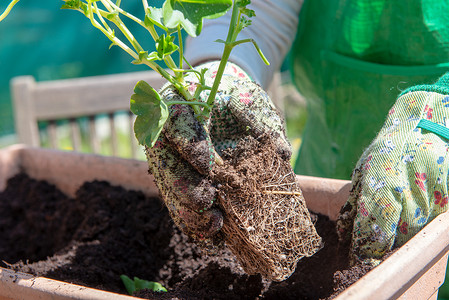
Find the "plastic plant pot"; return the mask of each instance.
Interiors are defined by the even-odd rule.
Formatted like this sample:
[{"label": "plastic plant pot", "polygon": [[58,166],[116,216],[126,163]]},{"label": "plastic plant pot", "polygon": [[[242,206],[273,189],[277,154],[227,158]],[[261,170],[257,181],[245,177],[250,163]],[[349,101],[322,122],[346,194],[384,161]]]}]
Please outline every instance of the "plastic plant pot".
[{"label": "plastic plant pot", "polygon": [[[437,217],[408,242],[378,266],[364,276],[338,296],[337,299],[437,299],[438,290],[444,280],[449,250],[449,212]],[[86,181],[99,180],[109,181],[112,185],[120,185],[127,189],[139,190],[149,196],[158,196],[159,194],[151,176],[147,174],[147,162],[112,157],[27,147],[22,145],[15,145],[0,150],[0,191],[4,190],[7,180],[20,172],[24,172],[34,179],[45,180],[55,185],[69,196],[73,196],[76,190]],[[8,269],[0,268],[0,299],[139,299],[137,298],[80,286],[46,278],[12,271]],[[349,181],[302,176],[296,176],[308,206],[311,211],[329,216],[330,220],[335,220],[341,207],[346,200],[350,187]]]}]

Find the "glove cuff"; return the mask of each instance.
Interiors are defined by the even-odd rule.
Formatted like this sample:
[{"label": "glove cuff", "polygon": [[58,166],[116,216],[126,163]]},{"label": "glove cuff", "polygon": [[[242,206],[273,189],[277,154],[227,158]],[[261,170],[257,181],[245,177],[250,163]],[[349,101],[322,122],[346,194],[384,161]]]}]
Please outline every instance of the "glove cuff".
[{"label": "glove cuff", "polygon": [[434,84],[420,85],[414,86],[407,89],[400,94],[400,96],[401,96],[410,92],[422,91],[429,92],[433,92],[446,95],[449,95],[449,72],[447,72],[437,80]]},{"label": "glove cuff", "polygon": [[[232,76],[238,78],[242,80],[247,80],[252,81],[251,77],[242,68],[235,64],[231,62],[227,62],[226,67],[224,73],[225,76]],[[200,69],[207,68],[208,70],[207,75],[208,73],[211,78],[215,78],[215,75],[218,70],[220,63],[220,61],[213,61],[205,63],[204,63],[195,67],[196,69]]]}]

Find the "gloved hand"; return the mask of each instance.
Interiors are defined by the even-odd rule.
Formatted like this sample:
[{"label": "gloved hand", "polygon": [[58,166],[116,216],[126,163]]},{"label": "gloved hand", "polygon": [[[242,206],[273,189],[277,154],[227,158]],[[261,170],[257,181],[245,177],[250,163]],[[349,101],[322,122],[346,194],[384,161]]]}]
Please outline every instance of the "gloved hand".
[{"label": "gloved hand", "polygon": [[[159,139],[153,148],[146,148],[150,171],[154,176],[158,187],[175,223],[183,232],[206,245],[214,242],[212,237],[221,229],[223,222],[223,216],[219,209],[215,207],[216,189],[208,176],[215,165],[214,150],[220,154],[224,150],[237,144],[239,140],[248,135],[256,137],[268,133],[274,138],[278,148],[278,152],[288,159],[291,155],[291,149],[285,134],[283,119],[264,90],[253,82],[249,78],[238,66],[228,63],[216,99],[216,103],[211,112],[209,123],[203,126],[198,122],[191,107],[187,105],[169,105],[170,114]],[[161,89],[161,94],[167,102],[180,100],[179,95],[169,86]],[[206,84],[211,86],[219,63],[212,63],[205,66],[210,69],[206,74]],[[200,101],[206,101],[208,93],[203,92]],[[191,93],[195,90],[195,82],[191,81]]]},{"label": "gloved hand", "polygon": [[337,224],[340,237],[342,241],[351,241],[351,251],[352,261],[361,260],[376,265],[384,254],[393,248],[402,246],[430,221],[448,209],[449,127],[449,72],[433,85],[416,86],[405,91],[401,94],[392,108],[383,127],[372,143],[364,152],[357,164],[352,177],[352,188],[348,201],[342,208]]}]

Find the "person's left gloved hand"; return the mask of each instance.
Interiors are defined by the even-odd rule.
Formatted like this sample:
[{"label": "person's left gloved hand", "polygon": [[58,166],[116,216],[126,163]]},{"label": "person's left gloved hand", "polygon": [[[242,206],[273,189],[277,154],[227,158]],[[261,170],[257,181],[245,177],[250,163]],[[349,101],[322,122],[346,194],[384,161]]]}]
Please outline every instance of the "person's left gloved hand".
[{"label": "person's left gloved hand", "polygon": [[[219,153],[233,147],[247,136],[258,138],[268,135],[273,141],[277,151],[285,160],[291,159],[291,148],[285,133],[282,115],[276,108],[266,92],[254,82],[236,65],[228,63],[209,119],[206,124],[200,124],[193,110],[189,105],[175,104],[169,106],[169,115],[161,134],[153,147],[145,147],[150,171],[153,175],[162,197],[176,225],[186,234],[206,246],[220,241],[215,238],[223,224],[223,215],[216,202],[217,185],[211,179],[216,161],[214,151]],[[170,84],[166,84],[159,92],[166,103],[174,102],[178,103],[183,100]],[[205,74],[205,84],[211,87],[219,62],[214,62],[199,67],[209,69]],[[195,93],[198,82],[197,77],[193,75],[186,78],[191,94]],[[198,96],[198,101],[205,102],[209,91],[204,91]]]},{"label": "person's left gloved hand", "polygon": [[390,111],[386,121],[380,132],[358,161],[352,177],[352,187],[348,201],[342,208],[337,223],[340,240],[351,242],[351,252],[352,262],[359,260],[376,264],[385,253],[393,248],[402,246],[430,221],[448,209],[449,131],[449,72],[435,84],[414,87],[403,92]]}]

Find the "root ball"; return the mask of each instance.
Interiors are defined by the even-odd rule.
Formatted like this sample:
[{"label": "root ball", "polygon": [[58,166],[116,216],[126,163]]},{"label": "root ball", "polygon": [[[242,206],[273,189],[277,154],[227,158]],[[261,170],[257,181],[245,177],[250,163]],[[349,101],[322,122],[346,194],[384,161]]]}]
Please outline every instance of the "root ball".
[{"label": "root ball", "polygon": [[249,274],[259,274],[271,280],[280,281],[287,279],[295,270],[297,262],[302,258],[310,256],[317,252],[322,246],[321,239],[317,233],[311,219],[300,189],[296,183],[296,177],[289,162],[284,160],[276,153],[274,145],[268,139],[258,140],[249,137],[240,143],[237,147],[224,154],[225,166],[217,166],[214,171],[214,180],[220,184],[219,191],[219,205],[224,213],[224,223],[222,231],[226,243],[239,260],[245,271]]}]

